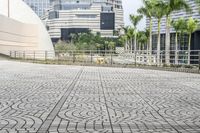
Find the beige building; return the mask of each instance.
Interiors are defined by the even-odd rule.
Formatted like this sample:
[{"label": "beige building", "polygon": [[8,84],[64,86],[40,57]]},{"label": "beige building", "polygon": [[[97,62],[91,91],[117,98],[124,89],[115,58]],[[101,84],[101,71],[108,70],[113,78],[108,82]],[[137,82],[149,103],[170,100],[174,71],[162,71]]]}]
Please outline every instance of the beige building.
[{"label": "beige building", "polygon": [[122,28],[124,24],[123,19],[123,14],[122,1],[120,0],[62,0],[58,1],[56,0],[52,0],[51,7],[43,18],[44,22],[45,21],[47,28],[52,40],[56,42],[57,40],[61,38],[65,40],[69,40],[70,38],[70,34],[84,32],[91,31],[94,33],[101,33],[101,36],[106,37],[113,37],[115,32]]}]

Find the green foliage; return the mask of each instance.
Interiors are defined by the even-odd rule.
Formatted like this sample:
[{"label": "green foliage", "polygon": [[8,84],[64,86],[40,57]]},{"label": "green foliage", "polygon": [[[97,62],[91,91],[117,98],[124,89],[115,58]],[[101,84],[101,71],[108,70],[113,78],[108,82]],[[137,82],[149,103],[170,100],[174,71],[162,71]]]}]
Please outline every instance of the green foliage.
[{"label": "green foliage", "polygon": [[162,0],[157,0],[157,1],[154,6],[153,15],[153,17],[157,18],[159,20],[164,16],[166,15],[166,10],[165,10],[167,6],[165,2]]},{"label": "green foliage", "polygon": [[192,11],[191,10],[191,9],[188,4],[185,0],[166,0],[165,4],[166,3],[165,11],[167,16],[169,15],[174,11],[175,11],[179,10],[184,9],[188,12]]},{"label": "green foliage", "polygon": [[135,29],[131,27],[129,27],[127,33],[127,37],[130,39],[132,39],[136,33],[135,34]]},{"label": "green foliage", "polygon": [[127,40],[127,36],[125,35],[123,35],[119,37],[119,42],[123,44],[125,44]]},{"label": "green foliage", "polygon": [[64,41],[59,40],[57,44],[55,46],[55,50],[58,51],[63,51],[72,50],[76,50],[76,46],[73,44],[64,42]]},{"label": "green foliage", "polygon": [[198,20],[194,19],[191,17],[190,17],[187,22],[187,26],[186,31],[188,34],[191,34],[197,30],[198,26]]},{"label": "green foliage", "polygon": [[123,44],[120,39],[121,38],[109,38],[101,37],[101,35],[100,33],[94,34],[90,32],[86,33],[71,34],[71,43],[68,43],[64,41],[60,41],[56,44],[55,45],[55,49],[60,51],[73,50],[103,50],[114,49],[116,45],[117,46],[123,46]]},{"label": "green foliage", "polygon": [[137,35],[138,41],[139,43],[143,45],[146,44],[147,40],[148,40],[148,36],[147,36],[145,31],[139,31]]},{"label": "green foliage", "polygon": [[185,31],[187,27],[187,21],[183,18],[179,18],[178,20],[174,21],[171,22],[171,24],[174,29],[177,33],[181,33],[185,32]]},{"label": "green foliage", "polygon": [[130,15],[130,19],[134,27],[135,30],[138,24],[142,19],[144,17],[141,15]]},{"label": "green foliage", "polygon": [[146,28],[144,32],[144,33],[148,40],[150,37],[150,29],[148,28]]},{"label": "green foliage", "polygon": [[153,16],[153,12],[155,4],[155,0],[143,0],[143,5],[145,5],[137,10],[138,13],[147,17],[150,18]]},{"label": "green foliage", "polygon": [[115,48],[115,42],[111,41],[110,41],[108,45],[108,48],[112,50]]}]

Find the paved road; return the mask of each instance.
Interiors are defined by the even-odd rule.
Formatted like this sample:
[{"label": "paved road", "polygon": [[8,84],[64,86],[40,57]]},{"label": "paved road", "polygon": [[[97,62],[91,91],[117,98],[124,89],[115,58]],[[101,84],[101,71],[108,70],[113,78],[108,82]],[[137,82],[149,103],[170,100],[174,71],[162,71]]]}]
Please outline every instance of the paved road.
[{"label": "paved road", "polygon": [[200,133],[200,75],[149,70],[116,68],[86,67],[78,66],[67,66],[45,65],[23,63],[4,61],[0,61],[0,133],[49,133],[138,133]]}]

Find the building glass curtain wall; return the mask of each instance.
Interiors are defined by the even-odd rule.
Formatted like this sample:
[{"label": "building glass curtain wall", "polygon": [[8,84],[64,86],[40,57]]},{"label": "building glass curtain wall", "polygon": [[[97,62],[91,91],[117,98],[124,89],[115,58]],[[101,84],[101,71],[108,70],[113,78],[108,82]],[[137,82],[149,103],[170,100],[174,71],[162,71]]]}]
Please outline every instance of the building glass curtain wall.
[{"label": "building glass curtain wall", "polygon": [[[198,20],[200,22],[199,6],[195,3],[195,0],[186,0],[191,8],[192,9],[192,13],[189,13],[185,12],[185,10],[176,11],[171,14],[171,19],[173,20],[177,20],[182,17],[186,19],[190,18],[188,17],[193,17],[193,18]],[[200,32],[198,31],[196,31],[192,36],[192,41],[191,50],[200,50],[200,44],[199,46],[200,40]],[[165,49],[165,41],[162,41],[163,39],[165,40],[166,21],[166,20],[165,16],[161,21],[161,51]],[[188,35],[186,34],[180,38],[178,38],[179,50],[187,50],[188,48]],[[157,39],[156,34],[158,29],[157,26],[157,20],[155,19],[153,19],[153,24],[152,31],[155,36],[153,36],[153,49],[156,50],[157,43]],[[171,43],[170,48],[171,50],[175,50],[175,32],[173,28],[171,28]],[[147,17],[146,26],[149,27],[149,20]]]},{"label": "building glass curtain wall", "polygon": [[30,6],[35,13],[40,17],[44,15],[46,9],[47,10],[49,8],[50,4],[50,0],[23,0],[26,4]]}]

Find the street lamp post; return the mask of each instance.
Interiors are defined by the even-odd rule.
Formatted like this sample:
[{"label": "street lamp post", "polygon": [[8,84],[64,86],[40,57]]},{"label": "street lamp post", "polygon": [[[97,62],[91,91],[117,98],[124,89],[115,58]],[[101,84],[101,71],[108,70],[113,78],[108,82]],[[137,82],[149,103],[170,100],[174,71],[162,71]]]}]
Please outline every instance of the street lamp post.
[{"label": "street lamp post", "polygon": [[8,0],[8,17],[10,17],[10,0]]}]

